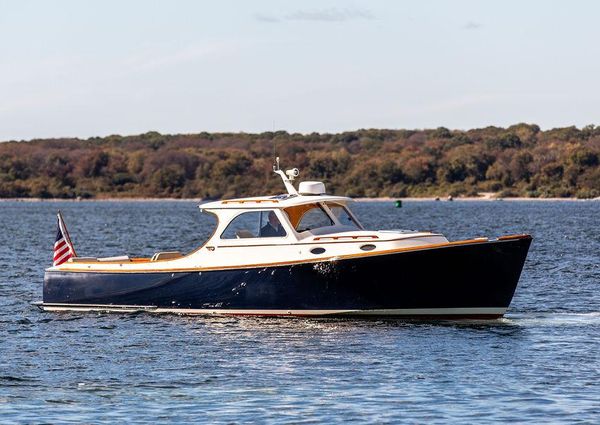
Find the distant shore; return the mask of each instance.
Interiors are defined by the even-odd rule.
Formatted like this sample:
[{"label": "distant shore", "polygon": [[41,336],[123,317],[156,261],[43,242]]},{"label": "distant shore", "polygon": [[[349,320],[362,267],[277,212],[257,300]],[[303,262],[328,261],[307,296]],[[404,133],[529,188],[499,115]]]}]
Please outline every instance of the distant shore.
[{"label": "distant shore", "polygon": [[526,201],[538,201],[542,202],[557,201],[581,202],[588,201],[600,201],[600,198],[590,198],[586,199],[580,198],[558,198],[560,197],[547,198],[510,197],[505,198],[499,197],[457,197],[450,199],[446,197],[407,197],[405,198],[354,198],[355,201],[364,202],[393,202],[398,200],[411,202],[416,201],[438,201],[443,202],[456,201],[460,202],[464,201],[468,202],[477,201],[519,201],[517,202]]},{"label": "distant shore", "polygon": [[[600,201],[600,197],[584,199],[578,198],[558,198],[560,197],[546,198],[510,197],[503,198],[501,197],[485,196],[478,197],[457,197],[453,198],[443,197],[414,197],[396,198],[380,197],[368,198],[364,197],[360,198],[352,198],[358,202],[393,202],[397,201],[408,202],[419,202],[424,201],[433,202],[437,201],[441,202],[458,201],[456,202],[491,201],[524,202],[522,201],[549,202],[563,201],[570,202],[579,202]],[[213,199],[191,198],[152,198],[148,197],[122,198],[108,197],[106,198],[87,198],[83,199],[61,198],[0,198],[0,202],[162,202],[166,201],[173,202],[194,202],[199,203],[213,201]]]},{"label": "distant shore", "polygon": [[88,199],[114,201],[151,201],[155,196],[161,199],[245,197],[247,193],[258,194],[282,191],[281,182],[270,172],[277,152],[286,167],[300,166],[303,181],[324,181],[332,192],[352,194],[357,197],[392,198],[420,201],[432,200],[437,196],[444,201],[450,194],[457,200],[481,200],[501,198],[508,200],[544,200],[591,199],[600,197],[600,148],[596,142],[600,137],[600,126],[554,128],[543,131],[535,124],[520,123],[505,128],[492,126],[467,130],[452,130],[442,127],[427,129],[364,129],[334,133],[290,133],[283,131],[256,133],[217,133],[161,134],[155,131],[129,136],[111,135],[106,137],[41,139],[0,143],[0,198]]}]

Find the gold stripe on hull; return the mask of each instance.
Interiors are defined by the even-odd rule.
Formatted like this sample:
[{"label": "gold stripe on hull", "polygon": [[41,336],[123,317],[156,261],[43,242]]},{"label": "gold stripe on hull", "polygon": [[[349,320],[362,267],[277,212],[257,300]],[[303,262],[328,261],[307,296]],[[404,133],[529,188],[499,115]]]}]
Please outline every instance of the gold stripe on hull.
[{"label": "gold stripe on hull", "polygon": [[[532,236],[526,235],[512,235],[500,238],[496,241],[483,239],[475,239],[417,246],[391,249],[379,251],[374,251],[369,253],[345,254],[336,256],[290,261],[255,264],[230,265],[226,266],[208,267],[180,268],[144,269],[113,269],[91,268],[86,269],[68,267],[68,263],[63,263],[67,266],[58,267],[50,271],[54,272],[109,273],[159,273],[182,272],[195,272],[240,269],[249,269],[265,267],[272,267],[302,264],[310,264],[335,260],[341,260],[379,256],[407,252],[444,248],[457,246],[483,244],[501,242],[507,242],[512,240],[529,238]],[[98,264],[98,262],[90,262],[88,266]]]}]

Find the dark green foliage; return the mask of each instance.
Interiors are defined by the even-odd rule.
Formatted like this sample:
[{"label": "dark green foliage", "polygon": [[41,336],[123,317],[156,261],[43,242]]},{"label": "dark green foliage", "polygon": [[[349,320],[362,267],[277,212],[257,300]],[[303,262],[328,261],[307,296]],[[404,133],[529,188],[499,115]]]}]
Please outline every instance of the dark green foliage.
[{"label": "dark green foliage", "polygon": [[571,160],[575,165],[583,167],[593,167],[598,165],[598,153],[592,151],[588,149],[578,149],[571,154]]},{"label": "dark green foliage", "polygon": [[580,129],[569,127],[542,131],[535,125],[520,123],[507,128],[491,127],[466,131],[452,130],[442,127],[432,130],[395,130],[365,129],[337,134],[313,133],[305,135],[281,131],[256,134],[234,133],[208,133],[169,135],[153,132],[127,137],[116,135],[86,139],[55,139],[0,143],[0,197],[72,198],[77,197],[233,197],[280,193],[284,190],[279,179],[271,173],[274,157],[280,155],[284,168],[299,167],[302,180],[323,179],[331,192],[344,195],[378,197],[474,195],[482,191],[500,192],[502,196],[558,197],[573,196],[588,198],[600,196],[600,128],[591,125]]},{"label": "dark green foliage", "polygon": [[449,129],[448,129],[444,127],[439,127],[430,134],[434,138],[451,138],[452,134]]},{"label": "dark green foliage", "polygon": [[519,137],[513,133],[505,133],[485,140],[484,145],[486,149],[491,151],[496,150],[501,150],[513,148],[518,148],[522,145],[521,141]]}]

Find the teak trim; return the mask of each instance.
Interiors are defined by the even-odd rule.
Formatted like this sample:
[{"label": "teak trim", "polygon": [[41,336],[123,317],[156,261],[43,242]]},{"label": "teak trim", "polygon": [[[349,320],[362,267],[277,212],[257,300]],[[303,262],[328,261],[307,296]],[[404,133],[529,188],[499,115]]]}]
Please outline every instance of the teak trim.
[{"label": "teak trim", "polygon": [[270,199],[264,200],[256,200],[250,199],[248,200],[225,200],[220,203],[224,205],[234,203],[244,204],[245,203],[259,203],[257,204],[269,202],[274,203],[279,203],[279,201]]},{"label": "teak trim", "polygon": [[354,240],[361,238],[379,239],[379,237],[375,235],[345,235],[343,236],[330,236],[316,237],[315,236],[314,241],[318,241],[324,239],[331,239],[335,240],[342,239],[346,239],[350,238]]}]

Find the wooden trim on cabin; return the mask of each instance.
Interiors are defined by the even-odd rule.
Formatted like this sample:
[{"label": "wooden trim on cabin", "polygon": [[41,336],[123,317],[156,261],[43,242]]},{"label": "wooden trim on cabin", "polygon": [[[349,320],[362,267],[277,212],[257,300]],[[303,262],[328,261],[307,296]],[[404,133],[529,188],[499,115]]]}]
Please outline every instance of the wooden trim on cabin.
[{"label": "wooden trim on cabin", "polygon": [[283,210],[287,216],[290,223],[293,229],[297,232],[296,229],[304,215],[309,211],[315,208],[318,208],[319,206],[318,202],[311,203],[303,204],[287,207],[283,209]]},{"label": "wooden trim on cabin", "polygon": [[[315,236],[314,241],[318,241],[324,239],[334,239],[332,240],[345,239],[350,238],[354,240],[361,238],[379,239],[379,237],[375,235],[344,235],[342,236],[328,236],[316,237]],[[411,238],[407,238],[405,239],[409,239]]]},{"label": "wooden trim on cabin", "polygon": [[269,202],[274,203],[279,203],[279,200],[273,199],[256,200],[252,199],[248,199],[244,200],[225,200],[220,203],[224,205],[229,204],[233,204],[237,203],[241,204],[248,203],[259,203],[257,204]]}]

